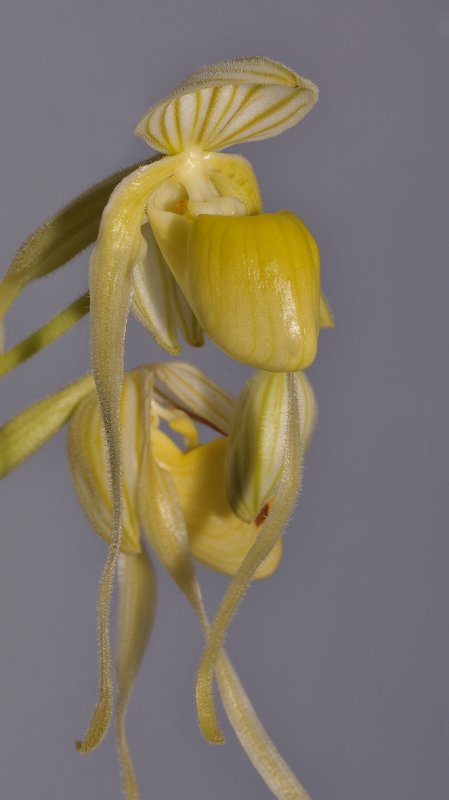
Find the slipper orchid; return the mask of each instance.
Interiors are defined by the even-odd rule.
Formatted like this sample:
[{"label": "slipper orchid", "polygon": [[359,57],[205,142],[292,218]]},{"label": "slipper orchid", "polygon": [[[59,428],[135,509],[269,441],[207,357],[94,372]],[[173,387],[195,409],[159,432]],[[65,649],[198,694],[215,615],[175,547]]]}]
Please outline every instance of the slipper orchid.
[{"label": "slipper orchid", "polygon": [[[305,224],[291,212],[264,213],[257,180],[247,159],[219,152],[229,146],[274,136],[298,123],[318,101],[316,85],[274,60],[256,57],[220,63],[195,72],[143,117],[135,132],[160,153],[149,161],[117,173],[83,194],[40,228],[23,244],[0,283],[0,323],[18,295],[29,283],[56,270],[93,242],[88,291],[35,333],[0,355],[0,376],[57,338],[90,311],[92,375],[18,416],[2,430],[1,474],[13,468],[70,418],[69,451],[74,481],[89,520],[110,545],[98,595],[98,630],[100,661],[100,696],[80,751],[94,750],[106,733],[112,714],[109,615],[115,571],[119,564],[119,629],[137,641],[133,653],[118,654],[118,733],[127,797],[138,797],[123,730],[127,700],[151,627],[150,607],[155,597],[151,566],[139,536],[142,527],[156,553],[191,602],[208,637],[195,688],[200,726],[209,741],[223,742],[213,704],[212,683],[215,674],[229,716],[248,754],[278,798],[307,797],[259,726],[244,716],[254,714],[221,650],[226,629],[251,579],[271,574],[280,559],[280,537],[299,491],[301,460],[315,417],[313,394],[302,372],[315,358],[320,327],[333,327],[333,317],[321,290],[318,246]],[[259,370],[236,404],[200,373],[184,366],[144,368],[124,376],[124,339],[130,310],[169,354],[179,353],[181,335],[191,346],[202,346],[205,333],[228,355]],[[212,625],[207,621],[193,570],[191,556],[233,576]],[[208,444],[198,445],[197,418],[226,436]],[[162,419],[184,437],[185,452],[169,439],[157,423]]]},{"label": "slipper orchid", "polygon": [[[115,714],[117,742],[126,800],[137,800],[139,792],[125,733],[125,717],[129,699],[150,635],[156,604],[156,575],[140,532],[191,604],[208,640],[205,656],[215,676],[226,713],[250,760],[278,799],[308,800],[305,792],[264,731],[239,680],[221,646],[229,617],[220,612],[210,627],[195,572],[193,558],[231,576],[232,613],[251,579],[268,577],[277,568],[281,555],[280,533],[294,503],[302,458],[313,429],[316,413],[314,394],[305,375],[259,372],[251,378],[237,401],[200,371],[184,362],[141,367],[125,374],[120,405],[120,427],[123,458],[123,535],[119,552],[117,642],[115,660],[117,695]],[[10,472],[68,422],[68,454],[74,486],[84,510],[95,531],[110,542],[114,503],[108,476],[108,457],[101,413],[92,377],[84,377],[21,413],[0,430],[0,478]],[[97,716],[97,727],[78,747],[86,752],[106,734],[112,711],[112,690],[108,656],[109,640],[108,609],[100,605],[99,639],[106,669],[103,673],[102,717]],[[197,711],[206,734],[214,718],[199,686]],[[201,444],[198,423],[207,425],[218,434],[214,440]],[[182,445],[177,444],[167,430],[182,439]]]}]

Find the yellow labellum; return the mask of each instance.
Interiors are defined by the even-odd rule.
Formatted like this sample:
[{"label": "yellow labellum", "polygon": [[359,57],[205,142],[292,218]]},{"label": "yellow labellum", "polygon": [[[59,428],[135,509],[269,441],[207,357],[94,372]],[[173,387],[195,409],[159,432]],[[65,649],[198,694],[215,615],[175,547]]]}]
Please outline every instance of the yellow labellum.
[{"label": "yellow labellum", "polygon": [[[260,530],[260,525],[253,521],[249,523],[241,521],[232,511],[226,497],[225,467],[226,453],[226,439],[220,438],[184,453],[160,430],[153,430],[152,437],[154,457],[173,477],[186,526],[188,531],[191,551],[194,558],[214,569],[230,575],[234,575],[253,544]],[[281,541],[258,569],[255,578],[267,578],[278,566],[282,552]]]},{"label": "yellow labellum", "polygon": [[229,218],[202,214],[194,220],[189,236],[187,266],[181,285],[199,321],[218,345],[229,355],[252,366],[273,371],[294,371],[307,367],[315,359],[319,329],[319,256],[315,242],[304,224],[290,212]]}]

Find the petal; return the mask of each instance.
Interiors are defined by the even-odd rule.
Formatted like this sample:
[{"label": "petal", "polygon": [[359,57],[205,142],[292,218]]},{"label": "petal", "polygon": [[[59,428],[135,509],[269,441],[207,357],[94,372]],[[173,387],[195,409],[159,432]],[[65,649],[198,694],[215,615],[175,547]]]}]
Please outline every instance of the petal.
[{"label": "petal", "polygon": [[301,465],[300,433],[296,381],[290,375],[289,383],[288,424],[283,473],[274,504],[253,545],[228,587],[222,600],[212,625],[204,653],[199,665],[196,686],[197,710],[201,729],[205,737],[210,741],[221,740],[221,733],[216,716],[213,699],[213,674],[228,627],[256,571],[271,552],[279,539],[294,507],[300,487]]},{"label": "petal", "polygon": [[304,224],[289,211],[243,217],[201,215],[194,220],[189,236],[187,269],[181,286],[197,317],[208,335],[229,355],[251,366],[272,371],[296,371],[311,364],[316,354],[319,329],[319,256],[315,241]]},{"label": "petal", "polygon": [[177,335],[178,329],[182,332],[187,342],[197,347],[205,343],[202,331],[166,263],[159,248],[148,223],[142,230],[147,247],[144,257],[135,266],[133,272],[133,286],[132,311],[137,318],[149,331],[159,345],[172,354],[180,352],[181,348]]},{"label": "petal", "polygon": [[5,476],[40,448],[47,441],[60,430],[70,417],[78,404],[87,394],[93,390],[93,378],[89,375],[76,381],[57,393],[36,403],[20,413],[0,429],[0,478]]},{"label": "petal", "polygon": [[[205,612],[200,588],[191,556],[187,532],[171,476],[158,466],[148,450],[145,474],[149,477],[147,481],[142,481],[141,505],[142,525],[161,562],[188,600],[197,616],[206,635],[209,629],[209,623]],[[216,675],[220,694],[228,718],[239,740],[249,759],[278,800],[310,800],[307,794],[278,751],[261,724],[231,663],[222,650],[216,662]],[[225,740],[221,737],[213,741],[220,744]]]},{"label": "petal", "polygon": [[[221,437],[185,453],[180,450],[160,431],[154,431],[152,435],[153,451],[158,464],[170,473],[173,478],[189,537],[190,546],[193,557],[211,568],[229,575],[234,575],[262,529],[256,522],[245,523],[233,514],[226,497],[225,470],[226,440]],[[258,569],[255,578],[267,578],[278,566],[282,553],[281,541],[275,547]]]},{"label": "petal", "polygon": [[118,571],[118,610],[117,637],[115,661],[117,684],[116,732],[119,758],[123,782],[124,793],[126,800],[139,800],[139,790],[128,746],[125,729],[125,719],[128,705],[147,645],[155,616],[157,594],[156,585],[156,575],[150,558],[144,547],[140,554],[132,555],[121,554],[119,558]]},{"label": "petal", "polygon": [[278,62],[264,57],[250,57],[223,62],[205,67],[187,77],[171,94],[150,109],[137,126],[135,132],[156,150],[170,154],[197,148],[208,150],[219,150],[238,143],[269,138],[297,124],[315,104],[318,98],[318,91],[315,85]]},{"label": "petal", "polygon": [[[22,244],[0,283],[0,319],[4,316],[20,292],[32,281],[47,275],[73,258],[96,240],[102,213],[111,193],[118,183],[139,165],[135,164],[112,175],[89,189],[74,199],[59,212],[44,223]],[[151,163],[161,158],[157,156],[146,163]]]},{"label": "petal", "polygon": [[228,433],[230,429],[236,402],[234,397],[208,377],[204,372],[190,364],[183,362],[157,365],[155,369],[158,394],[165,398],[175,406],[182,408],[195,418],[206,423],[220,432]]},{"label": "petal", "polygon": [[[69,330],[89,312],[89,294],[88,291],[39,329],[6,352],[3,352],[0,346],[0,376],[7,373],[46,347]],[[0,330],[4,324],[0,320]]]}]

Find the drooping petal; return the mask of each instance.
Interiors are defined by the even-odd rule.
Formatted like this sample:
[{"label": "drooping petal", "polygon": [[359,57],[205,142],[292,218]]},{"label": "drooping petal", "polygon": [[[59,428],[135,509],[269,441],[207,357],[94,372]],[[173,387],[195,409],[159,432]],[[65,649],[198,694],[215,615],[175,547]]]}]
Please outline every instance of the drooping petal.
[{"label": "drooping petal", "polygon": [[[239,397],[230,435],[227,441],[226,477],[227,495],[230,506],[235,514],[246,522],[252,522],[260,512],[275,496],[283,467],[288,417],[288,375],[284,373],[273,373],[258,371],[248,381]],[[296,382],[300,429],[301,451],[305,452],[315,426],[316,416],[316,403],[313,390],[305,374],[299,371],[292,376]]]},{"label": "drooping petal", "polygon": [[[184,453],[161,431],[152,432],[153,453],[157,463],[171,473],[188,532],[191,552],[194,558],[211,568],[229,575],[234,576],[262,529],[260,523],[252,520],[248,523],[241,520],[232,512],[226,497],[225,463],[226,459],[226,439],[221,437]],[[260,579],[270,576],[277,567],[281,558],[282,548],[280,540],[253,576]]]},{"label": "drooping petal", "polygon": [[319,256],[315,241],[303,222],[289,212],[228,218],[223,216],[201,215],[194,220],[189,234],[187,268],[181,286],[198,319],[210,337],[229,355],[251,366],[272,371],[294,371],[307,367],[315,359],[319,329]]},{"label": "drooping petal", "polygon": [[144,547],[141,553],[132,555],[120,554],[118,566],[118,614],[115,662],[117,681],[116,732],[118,752],[123,782],[124,793],[126,800],[139,800],[140,796],[137,782],[127,742],[125,727],[125,719],[128,705],[150,635],[155,613],[157,596],[155,571],[147,551]]},{"label": "drooping petal", "polygon": [[282,534],[284,528],[291,514],[300,488],[301,464],[300,430],[296,382],[291,374],[289,380],[288,424],[283,471],[277,494],[269,515],[253,545],[227,589],[212,624],[206,647],[198,668],[196,688],[197,708],[200,726],[205,738],[212,742],[220,741],[222,737],[216,716],[213,698],[213,675],[217,660],[229,625],[257,569],[270,553]]},{"label": "drooping petal", "polygon": [[177,334],[180,330],[187,342],[195,346],[200,346],[205,342],[202,330],[168,267],[156,242],[150,227],[147,223],[142,230],[147,246],[146,252],[141,261],[136,264],[133,271],[133,286],[132,311],[137,318],[150,332],[158,344],[170,353],[175,354],[181,350]]},{"label": "drooping petal", "polygon": [[7,373],[42,350],[69,330],[90,311],[89,294],[87,291],[61,312],[39,329],[6,352],[0,352],[0,376]]},{"label": "drooping petal", "polygon": [[21,412],[0,428],[0,478],[2,478],[35,452],[47,441],[60,430],[70,417],[78,404],[88,393],[92,391],[94,386],[92,377],[88,375],[76,381],[53,395],[38,402]]},{"label": "drooping petal", "polygon": [[[209,630],[209,624],[205,611],[200,589],[191,555],[187,530],[171,476],[155,462],[149,448],[147,455],[145,474],[149,479],[142,481],[141,506],[142,524],[152,546],[161,562],[188,600],[197,616],[206,636]],[[215,668],[219,691],[227,716],[238,738],[250,761],[278,800],[309,800],[308,795],[279,753],[260,722],[231,663],[222,650],[218,656]],[[214,741],[221,743],[225,740],[221,738]]]},{"label": "drooping petal", "polygon": [[[115,173],[78,196],[59,212],[34,231],[18,250],[10,266],[0,282],[0,319],[4,316],[20,292],[31,282],[47,275],[72,259],[96,240],[102,213],[112,191],[120,181],[140,165],[135,164]],[[143,163],[148,164],[158,160],[160,155]]]},{"label": "drooping petal", "polygon": [[176,406],[185,410],[196,419],[205,422],[223,434],[229,433],[236,404],[235,398],[199,369],[192,365],[184,362],[175,362],[168,364],[158,364],[155,369],[157,381],[156,386],[157,392]]},{"label": "drooping petal", "polygon": [[238,143],[269,138],[297,124],[315,104],[318,98],[318,88],[310,81],[300,76],[285,66],[271,59],[258,56],[237,59],[204,67],[193,73],[162,101],[151,108],[138,124],[135,132],[157,150],[170,154],[197,148],[216,151]]},{"label": "drooping petal", "polygon": [[103,214],[96,247],[92,255],[90,268],[91,336],[92,366],[104,425],[110,475],[113,517],[110,547],[100,583],[98,599],[98,631],[100,666],[99,698],[83,741],[76,744],[81,752],[89,752],[99,745],[107,731],[112,716],[112,690],[109,623],[110,606],[115,572],[122,536],[121,522],[122,512],[120,426],[120,401],[123,378],[124,339],[132,287],[132,268],[141,259],[144,246],[141,230],[144,209],[148,196],[160,182],[170,177],[178,162],[175,158],[162,160],[140,168],[122,181],[113,193]]}]

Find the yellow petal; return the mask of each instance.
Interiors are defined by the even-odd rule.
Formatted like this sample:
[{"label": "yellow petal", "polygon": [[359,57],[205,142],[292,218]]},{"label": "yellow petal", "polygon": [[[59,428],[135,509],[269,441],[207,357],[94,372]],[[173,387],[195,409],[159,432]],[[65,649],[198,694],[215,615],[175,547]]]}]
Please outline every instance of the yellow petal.
[{"label": "yellow petal", "polygon": [[20,413],[0,429],[0,478],[4,477],[48,441],[67,421],[80,401],[93,389],[93,378],[89,375],[78,380],[51,396],[36,403]]},{"label": "yellow petal", "polygon": [[315,242],[304,224],[290,212],[245,217],[199,216],[193,221],[188,243],[188,261],[182,288],[202,326],[212,339],[229,355],[249,365],[272,371],[294,371],[307,367],[315,359],[319,329],[319,257]]},{"label": "yellow petal", "polygon": [[[188,532],[192,556],[211,568],[230,575],[234,575],[259,534],[262,527],[254,522],[245,523],[233,514],[226,498],[225,473],[226,440],[222,437],[184,453],[161,431],[153,431],[152,436],[154,455],[159,465],[169,471],[174,481]],[[278,566],[281,556],[281,545],[280,541],[256,572],[255,578],[264,578],[270,575]]]},{"label": "yellow petal", "polygon": [[135,132],[157,150],[170,154],[197,148],[205,150],[219,150],[241,142],[258,140],[272,137],[297,124],[318,100],[318,88],[310,81],[298,75],[290,69],[274,60],[258,56],[238,59],[207,66],[188,76],[171,94],[150,109],[137,126]]},{"label": "yellow petal", "polygon": [[212,624],[205,650],[198,669],[196,687],[197,709],[201,729],[206,738],[212,741],[220,740],[221,734],[214,707],[212,685],[214,670],[229,625],[255,573],[271,553],[281,536],[284,528],[291,514],[300,488],[301,468],[300,432],[296,383],[293,376],[289,376],[288,430],[287,434],[283,472],[274,504],[254,543],[237,572],[232,579],[221,602],[215,618]]},{"label": "yellow petal", "polygon": [[117,682],[116,733],[124,793],[126,800],[139,800],[140,794],[128,746],[125,729],[125,719],[129,701],[147,645],[153,623],[156,607],[156,575],[150,558],[144,547],[140,554],[132,555],[120,554],[118,569],[118,606],[117,639],[115,659]]}]

